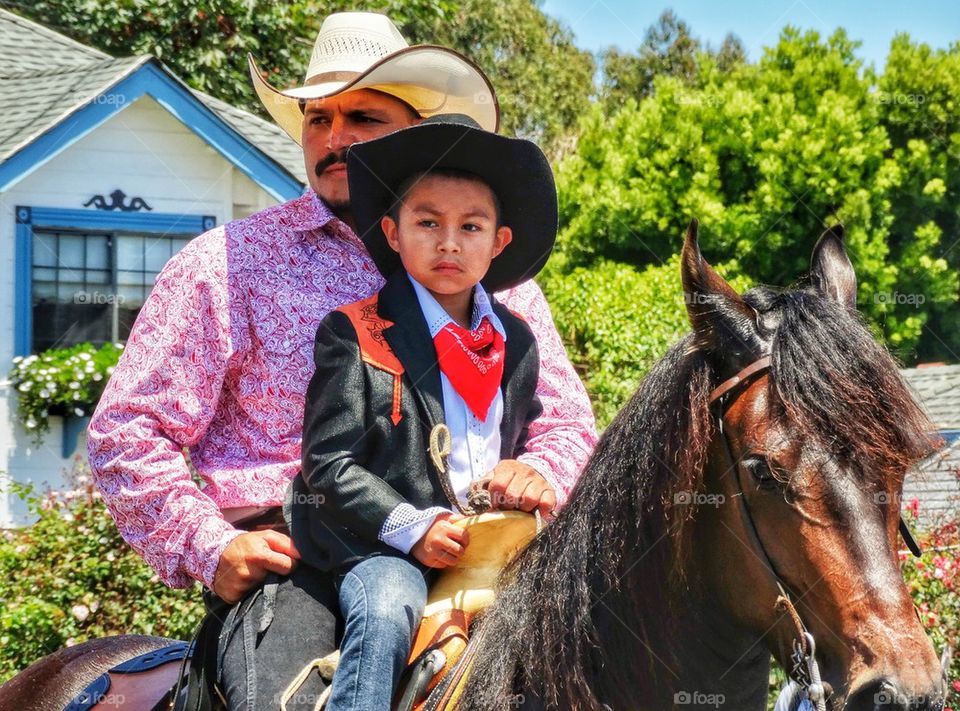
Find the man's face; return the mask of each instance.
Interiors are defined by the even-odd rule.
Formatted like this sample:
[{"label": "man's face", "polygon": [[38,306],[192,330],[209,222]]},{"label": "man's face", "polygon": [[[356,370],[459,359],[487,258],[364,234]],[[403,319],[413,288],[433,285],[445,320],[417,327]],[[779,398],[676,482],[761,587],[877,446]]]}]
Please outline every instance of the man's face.
[{"label": "man's face", "polygon": [[377,138],[415,123],[419,118],[408,105],[389,95],[369,89],[360,89],[324,99],[312,100],[307,103],[304,112],[302,139],[306,170],[310,186],[339,217],[349,213],[349,194],[345,162],[346,150],[351,144]]}]

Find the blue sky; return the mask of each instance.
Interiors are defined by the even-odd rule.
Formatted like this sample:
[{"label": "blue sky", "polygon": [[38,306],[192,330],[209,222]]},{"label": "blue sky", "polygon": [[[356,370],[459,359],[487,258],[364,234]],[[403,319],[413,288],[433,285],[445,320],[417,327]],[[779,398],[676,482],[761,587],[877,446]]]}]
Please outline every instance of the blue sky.
[{"label": "blue sky", "polygon": [[755,61],[761,56],[762,47],[776,43],[781,28],[788,24],[815,30],[826,36],[842,25],[852,39],[861,40],[860,57],[882,69],[891,39],[899,31],[907,31],[913,39],[941,48],[960,39],[960,0],[737,0],[677,0],[670,2],[643,0],[544,0],[542,8],[574,31],[578,46],[593,52],[614,44],[624,50],[635,50],[641,42],[647,27],[655,22],[664,9],[671,8],[690,25],[695,36],[717,47],[729,31],[738,35],[746,47],[750,60]]}]

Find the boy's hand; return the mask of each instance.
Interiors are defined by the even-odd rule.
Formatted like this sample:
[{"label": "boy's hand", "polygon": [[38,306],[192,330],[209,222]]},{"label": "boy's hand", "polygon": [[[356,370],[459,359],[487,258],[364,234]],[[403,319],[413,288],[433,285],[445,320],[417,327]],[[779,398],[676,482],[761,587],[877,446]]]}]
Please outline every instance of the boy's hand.
[{"label": "boy's hand", "polygon": [[547,519],[551,518],[557,503],[556,494],[550,483],[533,468],[516,460],[501,460],[491,472],[492,479],[488,488],[490,495],[492,509],[508,510],[517,509],[528,512],[538,509],[543,517]]},{"label": "boy's hand", "polygon": [[445,568],[455,564],[459,560],[469,541],[469,535],[466,530],[452,524],[465,517],[452,513],[439,515],[424,535],[413,547],[410,552],[417,560],[428,567],[437,568]]}]

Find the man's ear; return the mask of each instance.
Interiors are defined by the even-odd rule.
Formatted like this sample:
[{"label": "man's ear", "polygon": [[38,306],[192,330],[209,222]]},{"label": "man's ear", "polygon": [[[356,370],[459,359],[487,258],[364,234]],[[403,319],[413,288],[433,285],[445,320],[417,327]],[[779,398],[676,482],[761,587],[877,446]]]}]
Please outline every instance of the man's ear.
[{"label": "man's ear", "polygon": [[494,252],[493,256],[496,257],[512,242],[512,230],[510,227],[503,225],[498,228],[495,236],[494,247]]},{"label": "man's ear", "polygon": [[385,215],[381,220],[381,228],[386,238],[388,244],[395,252],[400,253],[400,246],[398,236],[398,228],[396,223],[390,215]]}]

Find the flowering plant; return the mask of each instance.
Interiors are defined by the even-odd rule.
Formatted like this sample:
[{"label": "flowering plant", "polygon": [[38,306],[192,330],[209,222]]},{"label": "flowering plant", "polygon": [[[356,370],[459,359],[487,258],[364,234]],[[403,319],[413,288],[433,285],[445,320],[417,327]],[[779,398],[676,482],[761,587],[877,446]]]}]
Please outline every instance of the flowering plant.
[{"label": "flowering plant", "polygon": [[[948,648],[953,651],[953,663],[948,675],[949,684],[946,711],[956,708],[956,702],[960,697],[960,654],[956,653],[960,645],[960,522],[954,518],[938,522],[918,536],[924,554],[919,558],[913,558],[908,551],[900,551],[901,568],[906,582],[916,605],[920,618],[938,651]],[[916,528],[919,517],[919,501],[913,498],[905,507],[904,518]]]},{"label": "flowering plant", "polygon": [[132,548],[122,540],[93,483],[86,459],[77,454],[67,478],[67,487],[60,491],[41,491],[0,476],[0,492],[23,500],[33,525],[0,531],[0,684],[42,656],[89,639],[120,634],[145,634],[188,640],[204,613],[197,586],[181,590],[168,589]]},{"label": "flowering plant", "polygon": [[83,417],[91,414],[97,403],[109,376],[113,371],[123,348],[122,344],[106,344],[98,349],[87,342],[70,348],[49,350],[42,353],[13,359],[13,367],[9,375],[11,385],[17,389],[19,399],[18,410],[20,419],[38,442],[49,429],[49,417],[55,415]]}]

